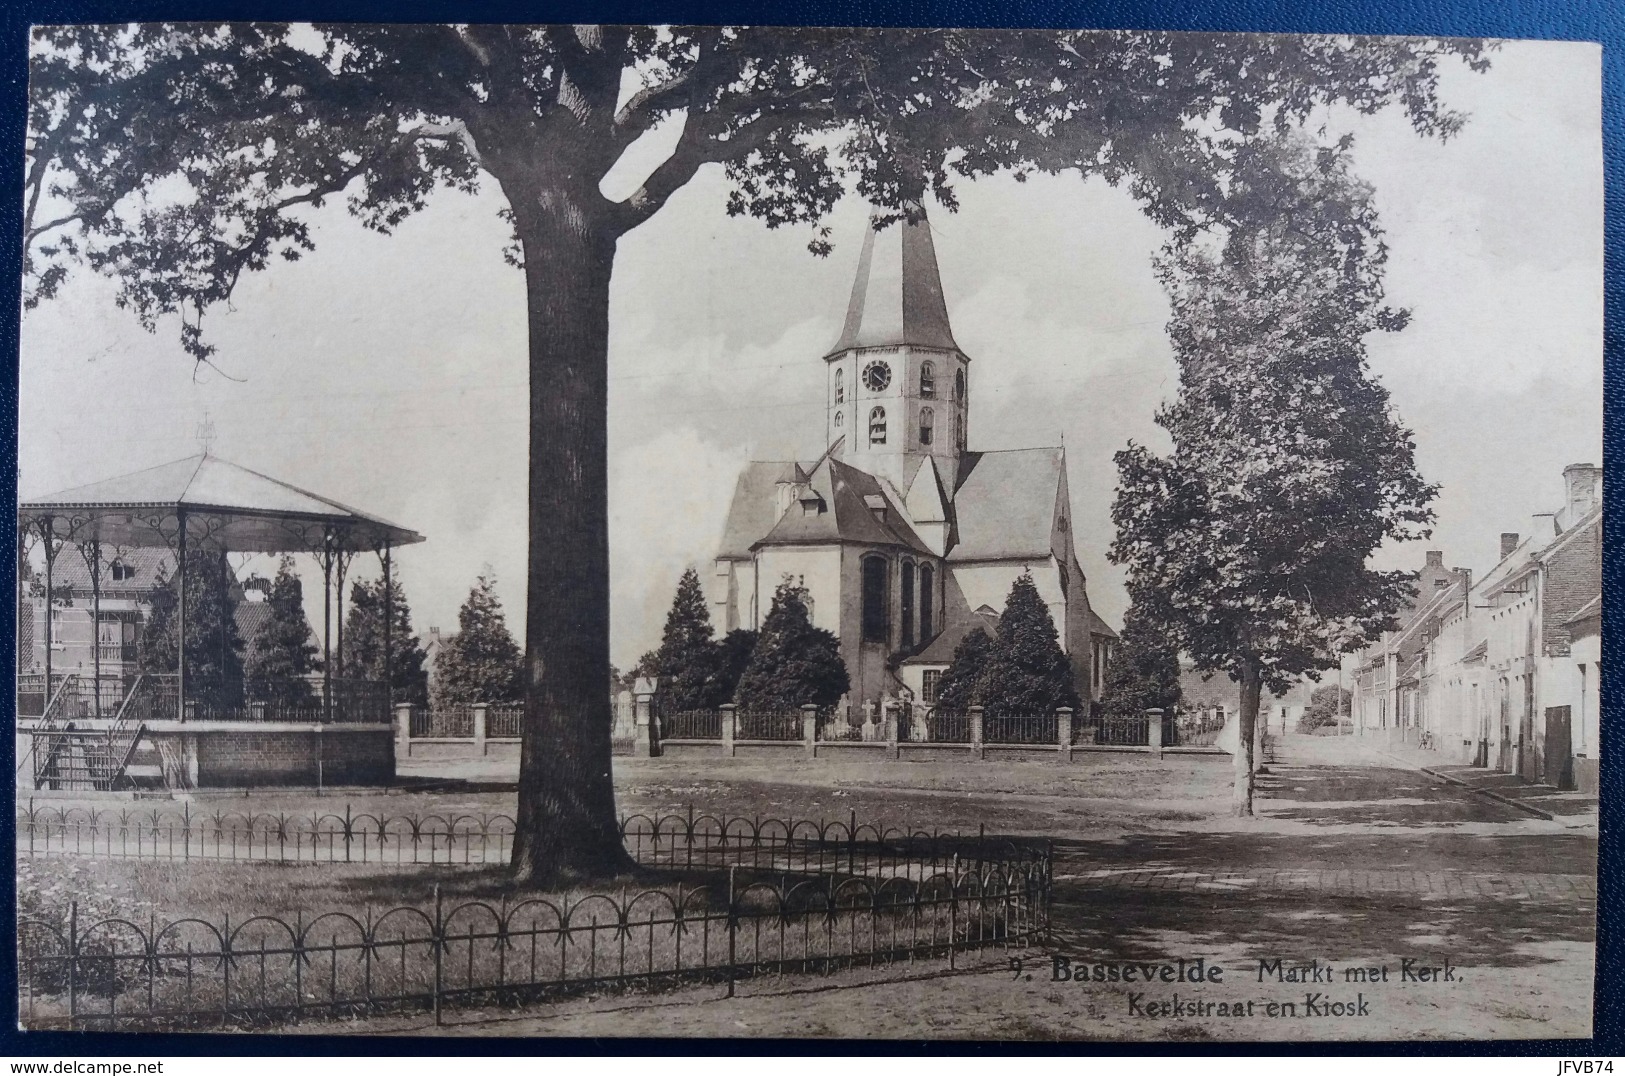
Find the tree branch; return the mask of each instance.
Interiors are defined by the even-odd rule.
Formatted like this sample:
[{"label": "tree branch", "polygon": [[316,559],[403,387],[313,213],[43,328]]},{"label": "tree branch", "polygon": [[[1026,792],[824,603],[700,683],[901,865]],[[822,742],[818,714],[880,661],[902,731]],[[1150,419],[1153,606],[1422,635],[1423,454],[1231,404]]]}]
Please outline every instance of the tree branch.
[{"label": "tree branch", "polygon": [[472,132],[465,121],[460,118],[444,123],[421,123],[403,133],[403,139],[449,139],[455,137],[460,141],[475,163],[482,168],[489,170],[480,152]]}]

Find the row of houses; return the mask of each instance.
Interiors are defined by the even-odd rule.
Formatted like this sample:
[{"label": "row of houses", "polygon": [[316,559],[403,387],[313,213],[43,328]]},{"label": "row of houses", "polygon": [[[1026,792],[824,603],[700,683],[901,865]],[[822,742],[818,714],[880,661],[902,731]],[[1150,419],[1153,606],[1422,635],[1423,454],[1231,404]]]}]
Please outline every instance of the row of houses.
[{"label": "row of houses", "polygon": [[1442,551],[1430,551],[1419,574],[1417,595],[1395,631],[1344,661],[1344,677],[1352,688],[1351,710],[1356,732],[1433,749],[1451,761],[1496,769],[1557,787],[1596,791],[1599,760],[1601,650],[1602,468],[1576,463],[1564,469],[1564,500],[1560,510],[1534,514],[1528,534],[1501,533],[1499,561],[1478,579],[1470,568],[1446,567]]}]

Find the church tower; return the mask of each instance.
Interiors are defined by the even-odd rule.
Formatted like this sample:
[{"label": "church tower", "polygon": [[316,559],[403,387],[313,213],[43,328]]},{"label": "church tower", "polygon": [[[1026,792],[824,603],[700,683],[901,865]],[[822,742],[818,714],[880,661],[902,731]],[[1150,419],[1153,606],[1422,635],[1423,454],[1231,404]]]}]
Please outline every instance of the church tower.
[{"label": "church tower", "polygon": [[842,442],[842,461],[890,482],[900,494],[908,494],[929,461],[944,495],[954,490],[967,433],[968,360],[954,340],[947,315],[929,222],[922,217],[917,223],[899,222],[878,231],[872,226],[866,229],[841,337],[826,355],[827,443]]}]

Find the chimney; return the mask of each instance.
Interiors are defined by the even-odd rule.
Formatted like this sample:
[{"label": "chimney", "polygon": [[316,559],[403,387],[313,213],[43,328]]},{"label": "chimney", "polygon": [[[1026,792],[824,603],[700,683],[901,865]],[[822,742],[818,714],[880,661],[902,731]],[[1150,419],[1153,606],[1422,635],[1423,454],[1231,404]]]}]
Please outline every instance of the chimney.
[{"label": "chimney", "polygon": [[1563,471],[1565,491],[1566,524],[1571,525],[1598,503],[1601,497],[1602,468],[1589,463],[1576,463],[1568,466]]},{"label": "chimney", "polygon": [[1500,536],[1500,557],[1503,559],[1510,555],[1516,547],[1520,537],[1517,532],[1502,532]]},{"label": "chimney", "polygon": [[1426,566],[1430,568],[1443,568],[1443,552],[1440,550],[1431,550],[1426,552]]}]

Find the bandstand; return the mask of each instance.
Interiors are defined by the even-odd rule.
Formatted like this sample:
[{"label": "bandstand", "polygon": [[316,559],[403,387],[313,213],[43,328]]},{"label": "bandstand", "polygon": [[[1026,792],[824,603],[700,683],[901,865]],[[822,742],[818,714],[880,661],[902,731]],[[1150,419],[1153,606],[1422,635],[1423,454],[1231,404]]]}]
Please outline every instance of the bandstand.
[{"label": "bandstand", "polygon": [[[66,554],[81,557],[89,573],[93,625],[101,625],[105,570],[131,549],[165,549],[174,555],[177,623],[174,670],[105,669],[98,638],[91,672],[53,670],[52,615],[45,615],[43,670],[19,672],[17,688],[18,788],[103,792],[155,784],[172,790],[215,787],[361,785],[385,784],[393,779],[391,573],[395,548],[425,540],[414,531],[206,453],[25,502],[19,505],[20,557],[36,548],[42,556],[47,610],[61,598],[56,579],[57,561]],[[314,556],[323,578],[322,661],[320,674],[275,681],[189,676],[187,558],[224,553],[293,553]],[[355,556],[376,554],[384,581],[384,681],[345,678],[342,662],[343,586]]]}]

